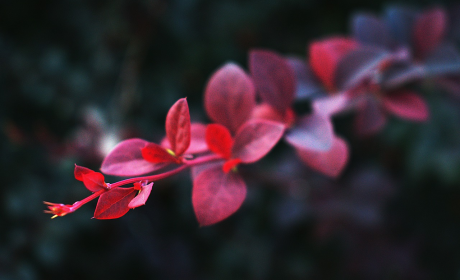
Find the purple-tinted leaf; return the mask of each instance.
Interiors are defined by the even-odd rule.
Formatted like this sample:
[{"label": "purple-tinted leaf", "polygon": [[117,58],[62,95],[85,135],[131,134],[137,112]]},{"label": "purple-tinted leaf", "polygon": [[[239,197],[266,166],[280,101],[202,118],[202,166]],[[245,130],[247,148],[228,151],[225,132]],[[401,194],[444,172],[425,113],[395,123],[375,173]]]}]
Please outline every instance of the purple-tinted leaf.
[{"label": "purple-tinted leaf", "polygon": [[255,85],[260,96],[263,102],[266,102],[278,110],[283,113],[289,108],[290,108],[295,96],[296,85],[295,74],[293,69],[286,59],[271,51],[263,50],[252,50],[249,54],[249,69]]},{"label": "purple-tinted leaf", "polygon": [[425,66],[427,75],[431,77],[434,76],[450,75],[454,74],[460,74],[460,54],[454,46],[450,44],[442,44],[434,50],[426,60]]},{"label": "purple-tinted leaf", "polygon": [[382,20],[373,15],[367,14],[358,14],[353,17],[352,26],[352,31],[353,35],[360,43],[368,45],[373,45],[387,48],[391,48],[391,40],[388,28]]},{"label": "purple-tinted leaf", "polygon": [[447,16],[444,10],[440,8],[434,8],[425,12],[418,17],[414,25],[414,46],[418,57],[423,58],[429,53],[435,49],[441,42],[443,38],[446,33],[447,23]]},{"label": "purple-tinted leaf", "polygon": [[360,107],[357,108],[357,115],[355,119],[355,129],[358,135],[364,136],[368,136],[374,134],[378,132],[382,129],[386,122],[386,116],[382,110],[378,101],[372,97],[370,97],[362,103]]},{"label": "purple-tinted leaf", "polygon": [[333,129],[332,124],[329,118],[323,115],[319,114],[311,114],[313,115],[306,116],[299,120],[296,126],[287,132],[285,137],[286,141],[297,149],[305,149],[317,151],[326,151],[330,149],[332,145],[333,141]]},{"label": "purple-tinted leaf", "polygon": [[238,174],[234,172],[224,173],[221,167],[219,166],[214,168],[205,170],[194,180],[192,194],[192,203],[198,221],[201,226],[206,226],[214,224],[225,219],[237,211],[240,207],[245,199],[247,190],[245,183]]},{"label": "purple-tinted leaf", "polygon": [[177,101],[170,109],[167,115],[165,125],[166,131],[166,135],[168,139],[171,146],[171,150],[178,156],[182,155],[188,148],[190,144],[191,138],[191,127],[189,110],[186,98],[182,98]]},{"label": "purple-tinted leaf", "polygon": [[141,190],[138,195],[131,200],[128,205],[128,208],[135,208],[140,206],[145,205],[146,202],[150,194],[154,183],[152,181],[151,183],[144,186],[144,185],[141,186]]},{"label": "purple-tinted leaf", "polygon": [[320,114],[326,116],[332,116],[343,111],[348,109],[349,105],[349,99],[348,95],[344,92],[318,99],[314,100],[312,105],[314,110],[314,114]]},{"label": "purple-tinted leaf", "polygon": [[392,89],[399,88],[404,85],[408,84],[426,77],[427,73],[426,72],[426,67],[420,65],[406,64],[399,64],[392,67],[385,72],[382,78],[382,83],[381,81],[382,86],[386,89]]},{"label": "purple-tinted leaf", "polygon": [[206,111],[209,117],[215,122],[222,124],[234,132],[247,120],[252,110],[256,103],[255,96],[255,87],[250,77],[238,65],[231,63],[227,63],[213,74],[206,87],[204,99],[204,103]]},{"label": "purple-tinted leaf", "polygon": [[135,196],[137,191],[132,187],[130,188],[115,188],[101,195],[98,201],[94,214],[94,218],[99,219],[115,219],[120,217],[126,214],[129,210],[128,204]]},{"label": "purple-tinted leaf", "polygon": [[310,66],[306,63],[304,59],[302,59],[295,57],[291,57],[287,59],[287,60],[290,65],[294,71],[296,78],[297,83],[296,86],[296,90],[295,99],[308,99],[313,98],[324,92],[324,90],[319,81],[314,74]]},{"label": "purple-tinted leaf", "polygon": [[386,95],[383,100],[383,104],[386,110],[391,113],[402,118],[411,120],[416,121],[426,121],[429,115],[429,111],[426,102],[417,94],[411,91],[405,90],[391,93]]},{"label": "purple-tinted leaf", "polygon": [[267,154],[278,142],[284,133],[285,127],[282,123],[259,119],[249,121],[242,126],[238,131],[235,137],[232,152],[232,158],[237,158],[241,159],[243,163],[249,163],[256,162]]},{"label": "purple-tinted leaf", "polygon": [[412,46],[412,32],[417,13],[413,10],[408,8],[400,7],[391,7],[386,10],[385,17],[386,22],[390,32],[391,36],[399,46]]},{"label": "purple-tinted leaf", "polygon": [[333,144],[331,148],[327,151],[322,152],[302,149],[297,149],[298,156],[305,164],[313,169],[326,175],[332,177],[338,177],[343,170],[346,165],[348,161],[349,156],[348,147],[346,143],[343,139],[338,137],[334,137]]},{"label": "purple-tinted leaf", "polygon": [[394,57],[388,52],[380,48],[367,46],[369,47],[362,47],[356,50],[351,51],[342,58],[338,64],[335,77],[337,86],[340,89],[350,89],[360,85],[364,81],[374,76],[378,72],[380,67],[386,64],[390,60]]},{"label": "purple-tinted leaf", "polygon": [[102,172],[109,175],[122,176],[138,176],[149,173],[164,167],[164,164],[154,164],[147,161],[142,157],[141,149],[145,147],[150,142],[140,139],[135,138],[122,141],[106,156],[102,164],[101,169]]}]

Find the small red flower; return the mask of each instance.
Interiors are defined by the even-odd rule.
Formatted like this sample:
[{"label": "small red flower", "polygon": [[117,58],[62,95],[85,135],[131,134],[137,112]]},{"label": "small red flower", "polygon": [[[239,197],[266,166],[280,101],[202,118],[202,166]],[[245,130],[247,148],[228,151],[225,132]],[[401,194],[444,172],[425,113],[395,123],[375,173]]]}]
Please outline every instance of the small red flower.
[{"label": "small red flower", "polygon": [[59,216],[60,217],[64,216],[70,213],[74,212],[73,206],[71,205],[67,205],[54,203],[46,202],[45,200],[44,204],[46,204],[49,210],[45,210],[44,212],[47,213],[52,214],[54,215],[50,218],[53,219]]}]

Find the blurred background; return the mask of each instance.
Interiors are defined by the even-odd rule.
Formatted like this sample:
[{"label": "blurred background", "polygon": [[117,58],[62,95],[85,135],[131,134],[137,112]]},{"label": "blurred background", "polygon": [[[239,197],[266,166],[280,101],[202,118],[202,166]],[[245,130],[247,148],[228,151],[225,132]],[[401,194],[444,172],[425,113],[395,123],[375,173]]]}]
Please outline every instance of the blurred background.
[{"label": "blurred background", "polygon": [[[212,72],[230,60],[247,68],[247,51],[252,48],[268,48],[283,54],[305,57],[306,45],[313,40],[336,34],[348,34],[351,16],[360,10],[381,14],[387,6],[399,4],[378,1],[262,0],[245,1],[177,0],[99,0],[85,1],[69,0],[0,1],[0,279],[382,279],[460,279],[460,100],[428,84],[420,89],[429,103],[432,116],[428,123],[418,124],[392,119],[383,132],[371,138],[357,139],[351,131],[351,115],[334,120],[337,132],[349,141],[352,160],[339,180],[332,180],[311,171],[297,160],[294,151],[282,143],[266,158],[257,164],[241,169],[250,190],[241,210],[230,218],[214,226],[199,228],[191,204],[191,183],[188,172],[156,183],[147,204],[116,220],[102,221],[91,219],[96,202],[89,203],[73,214],[52,220],[44,212],[43,201],[71,204],[90,194],[73,176],[74,163],[97,170],[105,154],[121,139],[136,137],[158,142],[164,134],[164,120],[169,107],[179,98],[187,96],[193,120],[207,122],[202,105],[203,88]],[[413,1],[404,4],[423,9],[437,4],[449,8],[452,4],[430,1]],[[120,179],[108,176],[108,183]]]}]

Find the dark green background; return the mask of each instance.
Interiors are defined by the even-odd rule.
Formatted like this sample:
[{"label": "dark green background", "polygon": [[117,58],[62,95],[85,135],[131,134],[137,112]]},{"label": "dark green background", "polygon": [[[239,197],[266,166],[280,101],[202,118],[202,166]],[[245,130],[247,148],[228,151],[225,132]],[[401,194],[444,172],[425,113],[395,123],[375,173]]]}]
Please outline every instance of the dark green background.
[{"label": "dark green background", "polygon": [[[202,104],[202,94],[208,77],[225,62],[234,61],[246,68],[247,51],[252,48],[268,48],[283,54],[305,57],[306,45],[313,40],[336,34],[347,34],[350,19],[356,11],[369,11],[380,15],[389,4],[376,1],[351,1],[345,2],[312,0],[206,1],[195,0],[159,1],[102,1],[0,1],[0,12],[0,279],[453,279],[459,279],[460,270],[460,104],[458,99],[441,91],[428,82],[416,88],[428,101],[432,116],[427,124],[414,124],[392,118],[383,132],[374,137],[359,140],[352,132],[350,115],[335,119],[336,131],[350,142],[352,161],[338,180],[330,180],[301,165],[290,148],[282,142],[269,156],[258,163],[241,169],[250,190],[242,208],[231,218],[211,227],[199,228],[191,206],[191,183],[188,172],[156,183],[147,205],[130,212],[121,219],[106,221],[91,220],[95,205],[95,201],[66,217],[50,220],[41,201],[72,203],[90,194],[82,184],[73,178],[73,163],[98,169],[102,160],[99,143],[107,143],[131,137],[159,141],[164,133],[164,120],[168,109],[177,99],[187,96],[193,120],[207,121]],[[437,4],[431,1],[411,1],[421,9]],[[308,102],[296,105],[297,110],[308,111]],[[109,176],[109,183],[117,179]]]}]

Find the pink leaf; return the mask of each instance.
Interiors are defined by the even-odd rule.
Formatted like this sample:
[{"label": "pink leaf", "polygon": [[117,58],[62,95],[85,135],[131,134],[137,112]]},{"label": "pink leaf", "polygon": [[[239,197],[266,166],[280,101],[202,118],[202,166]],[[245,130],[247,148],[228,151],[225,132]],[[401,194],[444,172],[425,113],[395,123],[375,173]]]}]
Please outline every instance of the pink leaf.
[{"label": "pink leaf", "polygon": [[306,149],[320,151],[327,151],[332,146],[333,138],[333,129],[332,124],[329,118],[320,114],[311,114],[313,115],[306,116],[299,120],[296,126],[287,132],[285,137],[286,141],[298,149]]},{"label": "pink leaf", "polygon": [[171,146],[171,150],[178,156],[182,155],[188,148],[190,144],[191,138],[191,127],[189,109],[186,98],[182,98],[177,101],[170,109],[167,115],[166,120],[165,129],[166,127],[166,135],[168,139]]},{"label": "pink leaf", "polygon": [[208,169],[212,169],[213,168],[218,167],[222,168],[225,162],[224,160],[220,160],[218,161],[212,162],[200,165],[192,166],[191,169],[191,173],[192,181],[196,181],[194,180],[203,172]]},{"label": "pink leaf", "polygon": [[128,207],[129,208],[135,208],[140,206],[145,205],[146,202],[150,194],[154,183],[152,181],[151,183],[144,186],[144,185],[141,186],[141,190],[137,196],[129,202]]},{"label": "pink leaf", "polygon": [[209,124],[206,129],[206,142],[210,150],[226,159],[229,159],[231,155],[231,151],[233,144],[233,140],[229,130],[225,126],[218,124]]},{"label": "pink leaf", "polygon": [[115,219],[120,217],[126,214],[129,210],[128,204],[135,196],[137,191],[132,187],[130,188],[115,188],[101,195],[98,201],[94,214],[94,218],[99,219]]},{"label": "pink leaf", "polygon": [[439,45],[443,38],[446,32],[447,24],[447,16],[444,10],[440,8],[435,8],[425,12],[419,16],[415,23],[414,30],[414,41],[416,52],[418,57],[425,57],[428,53],[432,51]]},{"label": "pink leaf", "polygon": [[371,97],[363,102],[360,107],[357,108],[357,115],[355,119],[355,129],[358,134],[362,136],[368,136],[376,133],[380,131],[384,126],[386,122],[386,116],[382,110],[378,101]]},{"label": "pink leaf", "polygon": [[395,92],[385,95],[383,100],[383,104],[386,110],[391,113],[402,118],[411,120],[416,121],[425,121],[428,119],[429,111],[427,105],[424,100],[415,93],[411,91],[404,91]]},{"label": "pink leaf", "polygon": [[345,110],[348,109],[349,98],[347,94],[343,92],[323,98],[313,100],[313,105],[314,113],[319,114],[326,116],[332,116]]},{"label": "pink leaf", "polygon": [[255,106],[251,115],[251,119],[262,119],[269,120],[282,123],[289,127],[294,123],[295,119],[295,114],[293,110],[289,108],[283,114],[270,105],[266,103],[262,103]]},{"label": "pink leaf", "polygon": [[204,101],[205,108],[208,115],[213,121],[224,125],[234,132],[246,121],[256,103],[255,96],[255,87],[250,77],[238,65],[231,63],[227,63],[213,74],[207,84],[205,92]]},{"label": "pink leaf", "polygon": [[259,119],[260,120],[251,120],[244,124],[239,130],[235,138],[232,150],[232,157],[241,159],[243,163],[249,163],[256,162],[267,154],[278,142],[284,133],[285,127],[283,124],[271,121]]},{"label": "pink leaf", "polygon": [[323,83],[328,90],[332,90],[336,88],[335,79],[335,74],[337,66],[342,57],[358,46],[357,42],[352,39],[341,37],[333,37],[311,43],[309,49],[309,53],[310,65],[317,76]]},{"label": "pink leaf", "polygon": [[219,166],[204,171],[193,181],[192,200],[193,207],[198,221],[201,226],[206,226],[214,224],[225,219],[237,211],[240,207],[245,199],[247,190],[244,182],[238,174],[233,172],[224,173],[221,166]]},{"label": "pink leaf", "polygon": [[282,113],[283,113],[291,106],[294,99],[296,87],[296,76],[294,70],[286,59],[271,51],[263,50],[252,50],[249,54],[249,64],[250,72],[262,101],[266,102]]},{"label": "pink leaf", "polygon": [[165,164],[154,164],[145,160],[142,155],[141,150],[150,142],[140,139],[135,138],[122,141],[106,156],[102,164],[101,169],[102,172],[109,175],[122,176],[137,176],[152,172],[163,167]]},{"label": "pink leaf", "polygon": [[342,139],[338,137],[334,137],[332,148],[327,151],[322,152],[304,149],[297,149],[298,156],[305,164],[313,169],[331,177],[338,177],[346,165],[348,161],[349,155],[348,148],[346,142]]},{"label": "pink leaf", "polygon": [[171,154],[163,147],[157,144],[153,143],[148,143],[145,147],[141,149],[141,151],[143,158],[149,162],[156,163],[180,163],[180,160]]}]

